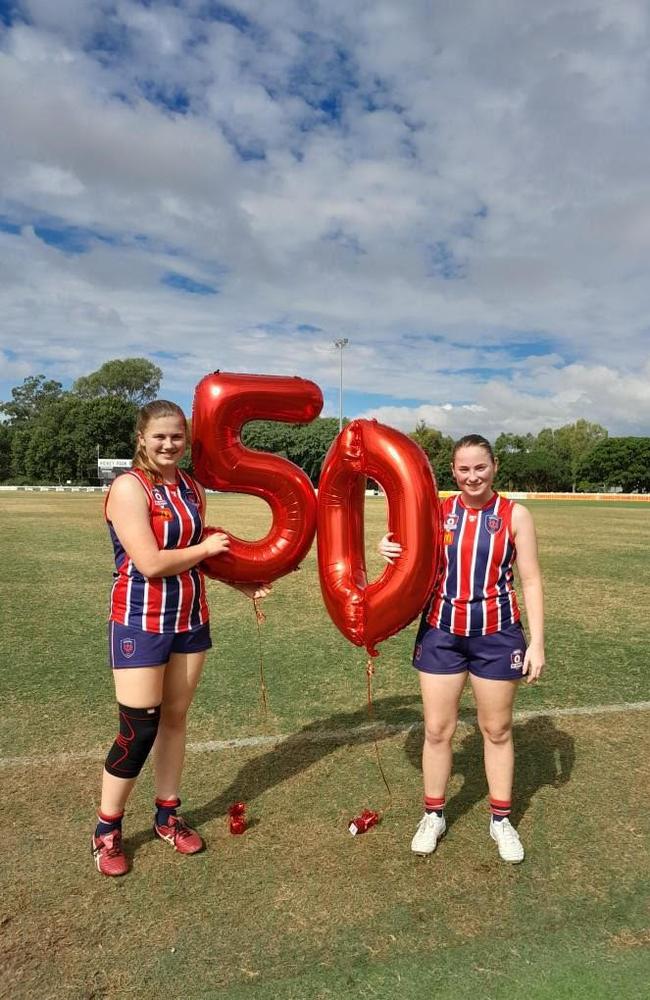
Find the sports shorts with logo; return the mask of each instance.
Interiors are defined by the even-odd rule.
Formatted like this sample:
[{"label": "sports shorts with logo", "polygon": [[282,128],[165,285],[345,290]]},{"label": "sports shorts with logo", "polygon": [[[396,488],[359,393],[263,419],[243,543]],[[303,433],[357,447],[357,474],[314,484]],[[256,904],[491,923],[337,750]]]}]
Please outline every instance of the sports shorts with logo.
[{"label": "sports shorts with logo", "polygon": [[521,680],[526,642],[520,622],[508,624],[501,631],[485,635],[468,637],[456,635],[423,622],[417,637],[413,657],[413,666],[421,672],[442,675],[468,672],[478,677],[499,680]]},{"label": "sports shorts with logo", "polygon": [[163,665],[167,663],[172,653],[194,653],[204,651],[212,647],[209,623],[188,631],[173,633],[159,633],[149,632],[116,622],[110,621],[108,625],[109,649],[109,666],[115,669]]}]

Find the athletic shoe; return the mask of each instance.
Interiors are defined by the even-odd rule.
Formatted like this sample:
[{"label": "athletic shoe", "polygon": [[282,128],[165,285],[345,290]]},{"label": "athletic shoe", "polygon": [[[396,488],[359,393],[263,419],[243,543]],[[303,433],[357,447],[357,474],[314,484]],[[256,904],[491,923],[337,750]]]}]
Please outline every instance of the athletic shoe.
[{"label": "athletic shoe", "polygon": [[505,818],[497,822],[491,819],[490,824],[490,836],[497,844],[499,854],[502,860],[512,863],[518,863],[524,860],[524,849],[518,834],[507,818]]},{"label": "athletic shoe", "polygon": [[439,816],[434,812],[432,813],[425,813],[419,823],[415,834],[411,843],[411,850],[418,855],[425,856],[434,852],[439,840],[444,834],[446,830],[446,822],[444,816]]},{"label": "athletic shoe", "polygon": [[154,832],[156,836],[173,846],[177,852],[188,855],[197,853],[203,849],[204,843],[199,834],[188,826],[182,817],[171,814],[167,825],[159,825],[154,822]]},{"label": "athletic shoe", "polygon": [[97,870],[104,875],[113,877],[123,875],[128,872],[128,863],[122,848],[121,830],[116,829],[100,837],[92,836],[91,841],[91,849]]}]

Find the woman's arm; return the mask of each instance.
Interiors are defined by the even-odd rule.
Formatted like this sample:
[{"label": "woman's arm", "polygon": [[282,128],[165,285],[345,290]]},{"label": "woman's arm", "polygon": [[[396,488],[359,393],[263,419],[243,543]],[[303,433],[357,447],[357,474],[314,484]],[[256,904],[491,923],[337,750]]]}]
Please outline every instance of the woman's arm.
[{"label": "woman's arm", "polygon": [[538,557],[536,534],[533,519],[528,509],[520,504],[514,504],[512,516],[512,525],[517,554],[517,567],[522,586],[523,595],[530,633],[530,641],[524,659],[523,672],[529,682],[536,680],[540,675],[545,665],[544,644],[544,616],[542,580]]},{"label": "woman's arm", "polygon": [[111,487],[107,505],[107,514],[122,545],[142,575],[151,578],[175,575],[190,569],[209,556],[217,555],[229,548],[229,538],[220,531],[210,535],[197,544],[186,548],[167,550],[159,549],[150,524],[147,496],[144,487],[131,475],[124,475],[117,478]]}]

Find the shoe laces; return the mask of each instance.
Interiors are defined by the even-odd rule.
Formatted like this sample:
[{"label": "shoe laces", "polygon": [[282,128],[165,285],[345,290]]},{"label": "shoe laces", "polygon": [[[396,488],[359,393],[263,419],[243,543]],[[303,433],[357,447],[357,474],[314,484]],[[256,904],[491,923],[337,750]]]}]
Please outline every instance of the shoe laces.
[{"label": "shoe laces", "polygon": [[510,843],[519,843],[519,837],[517,832],[507,819],[505,818],[494,825],[501,830],[502,838]]},{"label": "shoe laces", "polygon": [[103,852],[107,858],[112,858],[116,857],[122,854],[121,843],[121,834],[119,831],[115,831],[106,835],[102,838],[103,846]]},{"label": "shoe laces", "polygon": [[192,831],[191,831],[183,817],[178,815],[171,815],[169,818],[169,825],[172,829],[175,839],[183,839],[192,835]]}]

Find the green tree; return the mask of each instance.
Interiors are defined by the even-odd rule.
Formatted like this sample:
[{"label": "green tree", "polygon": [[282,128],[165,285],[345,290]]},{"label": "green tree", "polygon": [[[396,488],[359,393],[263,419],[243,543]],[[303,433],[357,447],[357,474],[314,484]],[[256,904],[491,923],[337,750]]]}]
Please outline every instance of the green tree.
[{"label": "green tree", "polygon": [[97,479],[96,465],[97,445],[105,457],[130,458],[133,452],[133,431],[137,409],[136,405],[115,397],[84,399],[72,394],[68,394],[44,412],[31,431],[23,456],[24,475],[32,481],[64,482],[68,480],[76,482],[87,482]]},{"label": "green tree", "polygon": [[586,455],[577,471],[578,480],[584,489],[596,491],[620,488],[624,492],[650,492],[650,437],[613,437],[602,440]]},{"label": "green tree", "polygon": [[11,426],[23,426],[40,414],[44,409],[63,395],[61,382],[47,379],[43,374],[26,377],[21,386],[14,387],[11,391],[12,399],[6,402],[0,403],[0,414],[4,414]]},{"label": "green tree", "polygon": [[454,442],[452,438],[444,435],[438,430],[427,425],[425,421],[421,420],[417,423],[415,430],[409,434],[410,438],[420,445],[426,454],[434,471],[438,487],[445,490],[454,489],[455,485],[450,469]]},{"label": "green tree", "polygon": [[536,436],[530,433],[523,435],[508,433],[500,434],[495,443],[495,453],[499,461],[499,467],[497,483],[498,487],[511,490],[550,491],[563,491],[569,489],[571,482],[571,473],[568,455],[565,449],[558,445],[555,432],[549,429],[544,429]]},{"label": "green tree", "polygon": [[0,423],[0,481],[4,481],[10,477],[12,473],[11,454],[12,456],[12,436],[13,430],[8,423]]},{"label": "green tree", "polygon": [[73,386],[73,392],[83,398],[94,398],[112,396],[141,406],[157,397],[162,377],[162,370],[146,358],[128,358],[111,360],[102,365],[97,371],[76,380]]},{"label": "green tree", "polygon": [[584,419],[579,419],[573,424],[563,426],[553,432],[553,437],[555,449],[558,453],[563,453],[568,457],[571,473],[571,488],[575,493],[579,468],[592,450],[602,441],[608,438],[608,431],[599,424],[590,422]]},{"label": "green tree", "polygon": [[252,421],[243,428],[242,441],[249,448],[270,452],[289,459],[305,471],[313,483],[318,483],[323,460],[332,442],[338,433],[338,421],[334,418],[319,418],[307,424],[287,424],[275,421]]}]

